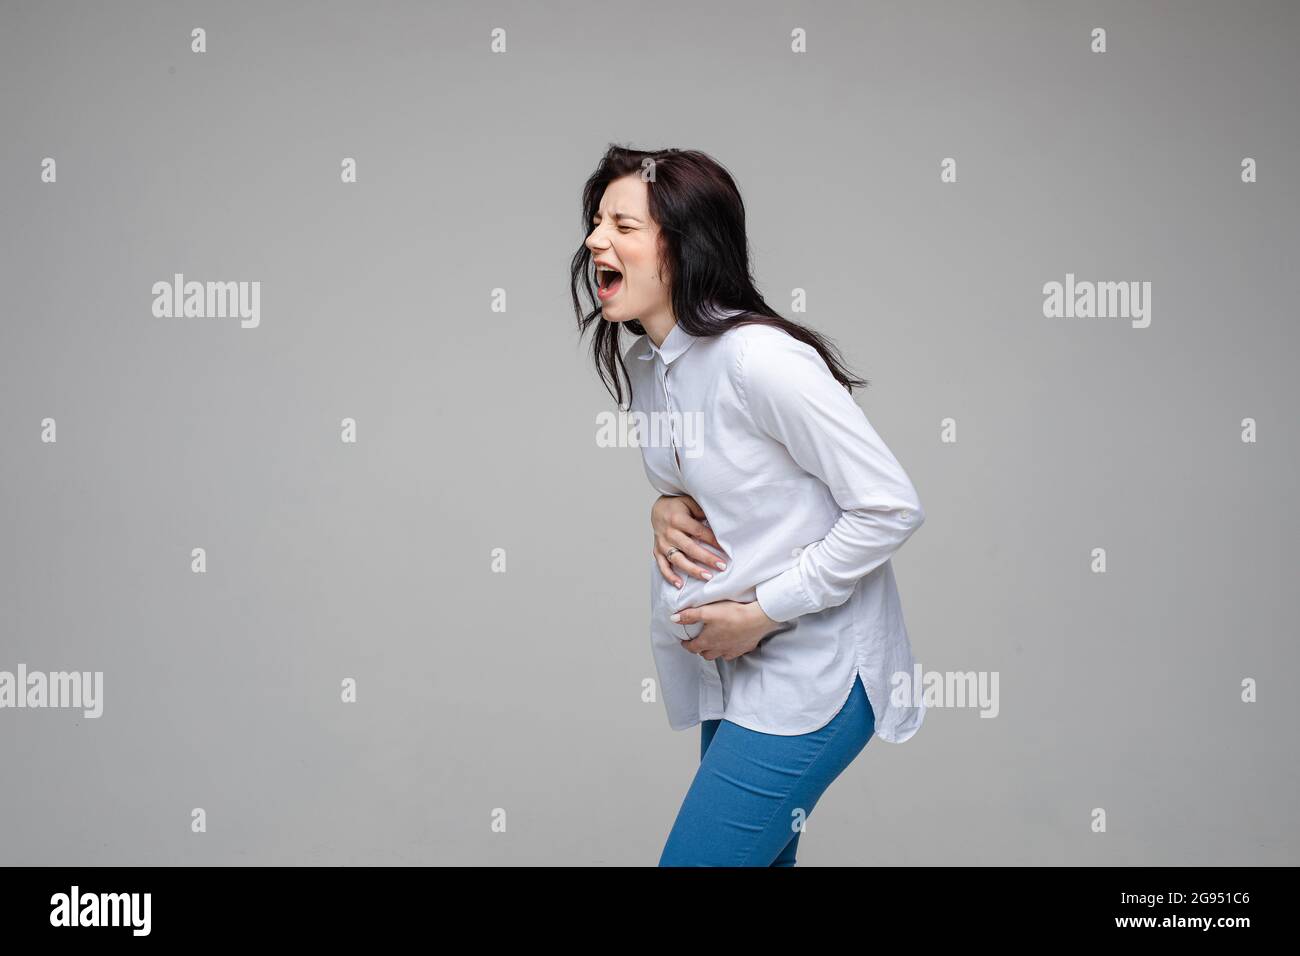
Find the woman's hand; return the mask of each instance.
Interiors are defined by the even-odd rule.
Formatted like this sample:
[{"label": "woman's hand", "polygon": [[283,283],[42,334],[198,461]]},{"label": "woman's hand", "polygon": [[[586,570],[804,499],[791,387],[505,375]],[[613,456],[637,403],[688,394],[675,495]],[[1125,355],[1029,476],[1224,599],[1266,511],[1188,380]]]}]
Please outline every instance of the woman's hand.
[{"label": "woman's hand", "polygon": [[703,622],[704,626],[694,639],[680,642],[684,648],[710,661],[720,657],[729,661],[752,651],[765,636],[780,627],[779,623],[769,618],[757,602],[716,601],[697,607],[683,609],[670,617],[673,622],[683,624]]},{"label": "woman's hand", "polygon": [[692,497],[682,496],[660,496],[652,506],[651,517],[653,536],[652,552],[664,577],[680,589],[684,584],[674,568],[702,580],[710,579],[715,570],[725,570],[729,558],[724,554],[721,559],[703,546],[700,542],[705,542],[722,551],[712,530],[701,522],[705,520],[704,512]]}]

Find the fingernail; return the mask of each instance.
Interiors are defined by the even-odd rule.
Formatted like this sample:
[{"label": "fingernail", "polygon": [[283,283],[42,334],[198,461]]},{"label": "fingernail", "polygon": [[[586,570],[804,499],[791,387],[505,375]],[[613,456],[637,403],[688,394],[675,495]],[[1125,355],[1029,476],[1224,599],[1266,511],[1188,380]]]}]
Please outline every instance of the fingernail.
[{"label": "fingernail", "polygon": [[669,618],[673,622],[679,622],[680,614],[675,613]]},{"label": "fingernail", "polygon": [[706,579],[711,579],[712,575],[706,571],[701,571],[701,576]]},{"label": "fingernail", "polygon": [[727,569],[725,563],[718,561],[720,562],[716,562],[716,566],[721,570]]},{"label": "fingernail", "polygon": [[681,580],[677,580],[676,582],[675,580],[675,586],[679,589],[683,586],[683,582]]}]

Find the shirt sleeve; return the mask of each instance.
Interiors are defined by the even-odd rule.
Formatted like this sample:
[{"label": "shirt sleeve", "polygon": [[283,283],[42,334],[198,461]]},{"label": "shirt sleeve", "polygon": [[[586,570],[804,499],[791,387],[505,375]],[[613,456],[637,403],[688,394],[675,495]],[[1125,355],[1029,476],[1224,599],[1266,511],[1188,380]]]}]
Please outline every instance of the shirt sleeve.
[{"label": "shirt sleeve", "polygon": [[755,335],[745,342],[738,365],[742,398],[757,428],[786,447],[796,464],[825,483],[842,513],[825,537],[802,550],[795,565],[755,586],[757,603],[772,620],[781,622],[845,603],[860,579],[889,559],[924,521],[924,513],[910,479],[846,389],[834,377],[816,349],[779,330],[777,335]]}]

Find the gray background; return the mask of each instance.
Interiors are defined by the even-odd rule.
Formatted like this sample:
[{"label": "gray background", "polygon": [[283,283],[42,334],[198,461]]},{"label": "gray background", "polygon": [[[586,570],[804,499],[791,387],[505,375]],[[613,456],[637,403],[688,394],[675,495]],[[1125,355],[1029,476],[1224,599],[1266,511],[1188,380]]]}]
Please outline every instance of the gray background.
[{"label": "gray background", "polygon": [[[801,844],[800,865],[1297,863],[1295,295],[1300,14],[1295,3],[277,3],[4,3],[0,10],[0,226],[4,305],[0,361],[0,669],[105,671],[105,712],[0,710],[0,863],[653,865],[698,762],[698,730],[674,733],[639,684],[654,673],[648,638],[649,489],[637,449],[596,447],[596,413],[613,408],[572,328],[566,265],[583,237],[578,191],[608,143],[701,148],[732,169],[747,200],[756,279],[775,308],[830,335],[873,386],[856,397],[916,483],[928,521],[894,560],[915,651],[926,670],[998,670],[1001,715],[938,708],[903,746],[874,740],[818,804]],[[1082,279],[1152,281],[1152,321],[1043,318],[1041,286],[1069,272]],[[151,285],[177,271],[192,279],[262,281],[262,320],[153,318]],[[339,183],[341,157],[358,158],[359,184]],[[1089,52],[1091,27],[1108,28],[1109,53]],[[358,445],[338,441],[343,416],[359,420]],[[340,680],[358,679],[359,703],[339,703]],[[1241,157],[1259,161],[1259,183],[1240,183]],[[788,52],[793,27],[808,30],[809,53]],[[38,441],[43,417],[58,419],[58,444]],[[58,184],[39,182],[42,157],[58,160]],[[1259,702],[1239,702],[1242,678],[1259,680]],[[508,30],[508,54],[487,52],[496,26]],[[1241,418],[1259,421],[1258,444],[1240,442]],[[208,30],[208,53],[189,52],[192,27]],[[1090,572],[1092,548],[1107,548],[1109,573]],[[959,162],[955,186],[937,179],[945,156]],[[208,549],[208,573],[190,573],[194,546]],[[808,313],[789,312],[793,288],[808,289]],[[207,810],[208,833],[190,833],[191,808]],[[508,550],[508,573],[489,572],[494,547]],[[494,287],[509,290],[505,315],[488,309]],[[1107,809],[1107,833],[1090,832],[1091,808]],[[958,420],[958,443],[939,442],[945,417]],[[490,832],[495,807],[507,810],[508,832]]]}]

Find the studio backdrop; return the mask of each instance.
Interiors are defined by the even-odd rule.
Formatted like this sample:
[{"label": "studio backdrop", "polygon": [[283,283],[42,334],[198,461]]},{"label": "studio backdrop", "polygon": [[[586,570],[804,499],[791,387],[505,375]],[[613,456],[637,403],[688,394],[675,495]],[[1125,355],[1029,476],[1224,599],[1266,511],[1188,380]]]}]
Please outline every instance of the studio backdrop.
[{"label": "studio backdrop", "polygon": [[1288,2],[507,2],[4,2],[0,6],[0,769],[0,864],[654,864],[699,760],[698,732],[669,729],[649,644],[650,488],[635,444],[607,440],[617,409],[577,334],[567,268],[585,236],[580,190],[609,144],[701,149],[731,170],[745,198],[755,281],[776,310],[829,336],[869,386],[853,395],[916,484],[927,521],[893,561],[928,713],[907,743],[872,740],[808,820],[800,864],[1295,864],[1300,857],[1293,807],[1297,784],[1297,256],[1300,7]]}]

